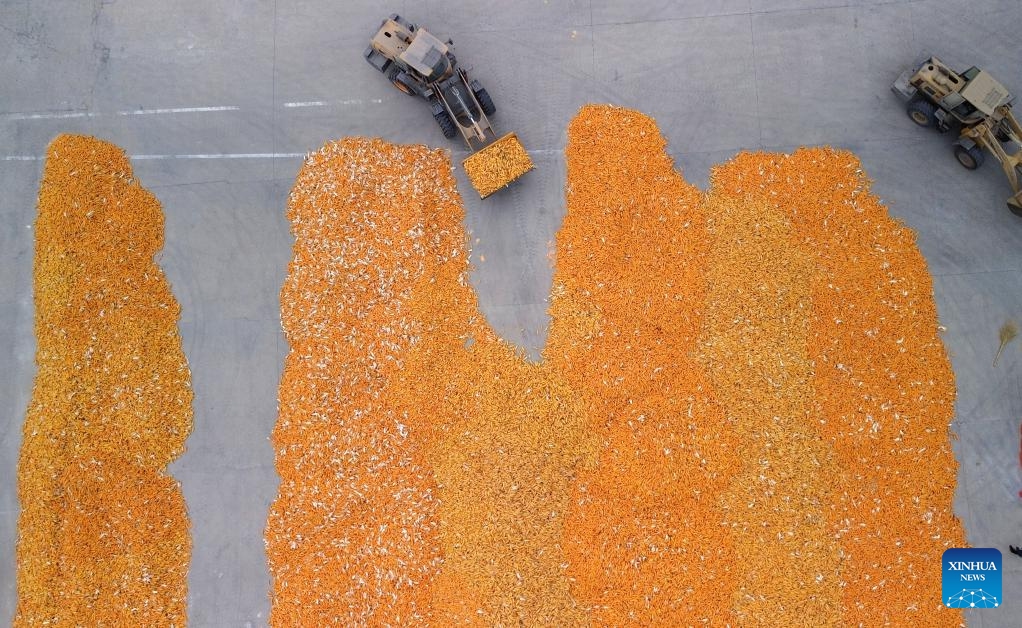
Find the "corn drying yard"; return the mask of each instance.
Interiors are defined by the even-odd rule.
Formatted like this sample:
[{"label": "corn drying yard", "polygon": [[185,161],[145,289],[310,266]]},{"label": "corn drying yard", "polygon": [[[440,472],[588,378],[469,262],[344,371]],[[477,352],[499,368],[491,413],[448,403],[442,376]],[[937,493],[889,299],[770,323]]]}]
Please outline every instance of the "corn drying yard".
[{"label": "corn drying yard", "polygon": [[[955,162],[951,137],[915,126],[889,85],[924,52],[963,68],[976,64],[1022,94],[1022,5],[1007,1],[736,0],[616,3],[603,0],[530,0],[515,3],[266,1],[38,3],[16,0],[0,4],[0,183],[0,626],[240,626],[407,625],[1017,626],[1022,602],[1022,527],[1022,352],[1013,322],[1022,322],[1022,220],[1004,206],[1009,189],[994,160],[972,173]],[[391,11],[453,39],[458,57],[490,90],[500,151],[470,154],[461,138],[446,139],[425,105],[398,91],[360,58],[368,40]],[[997,548],[1003,555],[1001,608],[960,611],[941,607],[941,553],[964,546]]]}]

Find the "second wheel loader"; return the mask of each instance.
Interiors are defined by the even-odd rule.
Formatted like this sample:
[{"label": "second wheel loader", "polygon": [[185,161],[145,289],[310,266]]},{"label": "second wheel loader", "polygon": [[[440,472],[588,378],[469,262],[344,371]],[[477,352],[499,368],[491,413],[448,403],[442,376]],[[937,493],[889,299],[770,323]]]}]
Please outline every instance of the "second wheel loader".
[{"label": "second wheel loader", "polygon": [[921,126],[935,128],[945,133],[955,128],[958,134],[954,147],[956,159],[967,169],[974,170],[984,163],[986,153],[991,154],[1000,164],[1014,193],[1007,201],[1009,210],[1022,217],[1022,129],[1012,111],[1013,98],[1007,89],[986,72],[973,66],[963,72],[956,72],[936,57],[931,57],[905,72],[893,83],[892,90],[907,101],[906,110],[912,121]]}]

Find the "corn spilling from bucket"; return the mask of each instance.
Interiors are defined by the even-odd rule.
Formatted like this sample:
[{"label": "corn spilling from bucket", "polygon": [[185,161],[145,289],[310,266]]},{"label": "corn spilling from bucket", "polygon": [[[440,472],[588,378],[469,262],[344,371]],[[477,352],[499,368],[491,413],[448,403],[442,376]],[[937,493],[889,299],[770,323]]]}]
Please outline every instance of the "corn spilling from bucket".
[{"label": "corn spilling from bucket", "polygon": [[508,133],[479,151],[474,153],[463,161],[463,166],[472,185],[482,198],[486,198],[519,178],[535,167],[528,153],[515,133]]},{"label": "corn spilling from bucket", "polygon": [[18,495],[21,507],[17,552],[17,605],[14,626],[185,626],[187,577],[191,546],[188,517],[179,484],[165,473],[167,465],[181,454],[192,424],[190,375],[177,329],[179,306],[153,256],[162,248],[164,220],[159,202],[134,179],[128,158],[120,148],[91,137],[60,135],[48,147],[39,195],[35,235],[34,286],[37,373],[25,422],[18,471]]}]

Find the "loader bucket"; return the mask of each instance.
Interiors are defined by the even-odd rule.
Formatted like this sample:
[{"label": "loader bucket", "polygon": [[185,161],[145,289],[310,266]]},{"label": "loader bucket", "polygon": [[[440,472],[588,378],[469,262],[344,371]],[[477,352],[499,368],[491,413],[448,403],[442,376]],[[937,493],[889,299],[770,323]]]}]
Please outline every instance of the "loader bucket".
[{"label": "loader bucket", "polygon": [[527,152],[514,133],[509,133],[463,160],[463,166],[471,183],[482,198],[486,198],[519,178],[534,167]]}]

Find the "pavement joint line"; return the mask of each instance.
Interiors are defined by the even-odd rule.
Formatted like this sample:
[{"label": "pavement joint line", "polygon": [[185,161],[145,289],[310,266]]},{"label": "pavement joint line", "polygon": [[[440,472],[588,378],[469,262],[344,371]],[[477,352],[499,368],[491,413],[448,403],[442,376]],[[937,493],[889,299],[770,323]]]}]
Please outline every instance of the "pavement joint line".
[{"label": "pavement joint line", "polygon": [[[667,23],[742,16],[745,15],[756,16],[789,13],[802,13],[843,9],[851,9],[919,4],[928,0],[877,0],[864,3],[852,2],[841,4],[813,6],[798,6],[769,9],[710,13],[703,15],[687,15],[672,17],[654,17],[638,20],[627,20],[596,22],[592,23],[593,28],[602,27],[627,26],[657,23]],[[513,30],[543,30],[522,28]],[[513,29],[493,29],[497,30],[511,30]],[[488,31],[475,31],[479,32],[490,32]]]},{"label": "pavement joint line", "polygon": [[[140,160],[179,159],[261,159],[306,157],[317,150],[306,152],[229,153],[195,154],[149,154],[129,155],[129,159]],[[791,152],[799,146],[783,144],[777,145],[764,145],[757,148],[737,147],[691,151],[683,151],[673,154],[677,156],[725,153],[736,153],[741,151],[756,150],[772,152]],[[44,160],[45,156],[23,155],[2,155],[0,161],[26,161],[31,162]],[[902,143],[915,139],[915,135],[902,138],[877,138],[860,140],[860,143]],[[528,151],[530,155],[563,155],[564,148],[554,149],[537,149]],[[462,149],[449,150],[452,155],[464,156],[472,153]],[[840,149],[840,144],[836,142],[825,142],[817,145],[830,145]]]},{"label": "pavement joint line", "polygon": [[753,75],[753,83],[756,105],[756,114],[758,138],[758,145],[762,150],[763,144],[763,130],[761,110],[761,102],[759,86],[758,69],[756,61],[757,57],[756,50],[755,21],[751,14],[749,17],[749,23],[751,54],[751,59]]},{"label": "pavement joint line", "polygon": [[1011,273],[1019,273],[1020,269],[999,269],[995,270],[970,271],[955,273],[931,273],[934,278],[956,277],[988,274]]},{"label": "pavement joint line", "polygon": [[[271,125],[274,130],[271,134],[272,153],[277,153],[277,105],[278,101],[277,84],[277,44],[278,22],[278,5],[277,0],[273,0],[272,47],[271,80]],[[271,158],[271,177],[276,179],[276,160]]]}]

